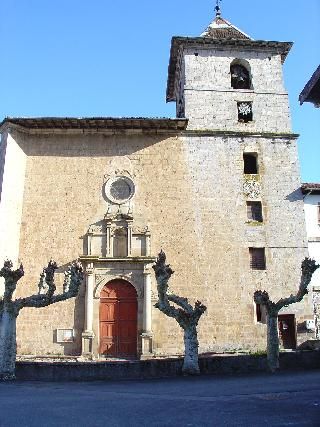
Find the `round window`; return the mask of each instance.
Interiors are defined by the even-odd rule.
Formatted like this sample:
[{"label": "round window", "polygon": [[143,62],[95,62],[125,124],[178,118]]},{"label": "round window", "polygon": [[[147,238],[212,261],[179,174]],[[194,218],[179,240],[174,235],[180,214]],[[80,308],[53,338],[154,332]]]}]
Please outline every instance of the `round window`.
[{"label": "round window", "polygon": [[120,204],[124,203],[133,197],[135,190],[134,184],[132,180],[127,177],[122,176],[118,177],[115,177],[108,180],[105,185],[105,194],[108,199],[113,203]]}]

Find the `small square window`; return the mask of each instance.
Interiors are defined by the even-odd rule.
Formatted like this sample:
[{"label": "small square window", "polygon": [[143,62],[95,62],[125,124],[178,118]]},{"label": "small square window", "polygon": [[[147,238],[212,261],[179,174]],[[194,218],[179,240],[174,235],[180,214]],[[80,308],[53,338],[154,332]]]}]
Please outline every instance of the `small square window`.
[{"label": "small square window", "polygon": [[262,209],[262,205],[260,201],[248,201],[247,204],[247,217],[249,221],[263,222]]},{"label": "small square window", "polygon": [[237,103],[238,113],[238,121],[241,122],[249,122],[253,120],[252,103],[253,102],[239,102]]},{"label": "small square window", "polygon": [[249,248],[250,260],[250,268],[253,270],[264,270],[266,269],[265,250],[264,248]]}]

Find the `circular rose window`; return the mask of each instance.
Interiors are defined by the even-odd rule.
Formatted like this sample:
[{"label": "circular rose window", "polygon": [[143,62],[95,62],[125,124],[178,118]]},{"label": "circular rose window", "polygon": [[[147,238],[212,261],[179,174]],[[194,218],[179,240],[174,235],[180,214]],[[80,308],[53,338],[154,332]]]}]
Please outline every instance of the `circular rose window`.
[{"label": "circular rose window", "polygon": [[134,183],[130,178],[122,176],[118,176],[120,177],[115,177],[108,180],[105,185],[105,194],[108,199],[113,203],[120,204],[124,203],[132,198],[134,194],[135,190]]}]

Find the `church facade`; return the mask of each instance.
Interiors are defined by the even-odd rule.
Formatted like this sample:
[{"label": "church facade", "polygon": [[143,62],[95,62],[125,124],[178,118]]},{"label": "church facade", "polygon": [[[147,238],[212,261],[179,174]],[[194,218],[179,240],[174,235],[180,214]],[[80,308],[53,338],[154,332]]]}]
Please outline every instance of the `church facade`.
[{"label": "church facade", "polygon": [[[176,37],[172,39],[166,100],[176,102],[176,119],[124,118],[7,118],[1,124],[0,169],[0,262],[9,257],[16,263],[21,259],[26,272],[16,296],[38,293],[39,274],[51,257],[58,262],[57,287],[61,292],[65,269],[74,260],[79,257],[85,268],[85,283],[78,298],[41,309],[25,309],[18,318],[17,344],[19,354],[53,355],[60,354],[99,358],[120,357],[146,358],[155,356],[180,354],[183,350],[182,333],[174,320],[167,318],[153,306],[158,298],[152,266],[160,249],[164,250],[175,272],[169,285],[176,294],[203,302],[209,308],[199,323],[200,352],[265,349],[266,329],[264,315],[253,301],[254,290],[266,289],[273,299],[289,295],[298,288],[301,261],[308,254],[296,143],[297,137],[291,130],[288,96],[284,88],[282,67],[292,43],[256,41],[221,17],[219,10],[215,19],[200,37]],[[300,303],[286,308],[279,317],[279,330],[284,348],[294,348],[310,337],[305,322],[313,318],[311,301],[307,297]]]}]

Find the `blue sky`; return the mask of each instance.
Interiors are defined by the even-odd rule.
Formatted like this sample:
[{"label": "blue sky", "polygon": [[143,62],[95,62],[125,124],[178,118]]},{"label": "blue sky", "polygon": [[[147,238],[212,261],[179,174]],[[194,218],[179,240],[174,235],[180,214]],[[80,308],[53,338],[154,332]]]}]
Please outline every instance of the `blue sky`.
[{"label": "blue sky", "polygon": [[[9,116],[72,116],[76,117],[93,116],[121,116],[174,117],[174,104],[165,104],[165,95],[170,42],[172,35],[198,36],[214,18],[215,0],[169,0],[153,1],[141,0],[116,2],[108,0],[5,0],[0,5],[1,22],[0,26],[1,56],[0,76],[1,86],[0,119]],[[294,133],[300,133],[299,149],[303,181],[320,182],[320,110],[309,104],[299,105],[298,96],[320,61],[320,0],[309,0],[305,2],[294,0],[244,1],[222,0],[222,15],[255,39],[291,41],[295,44],[284,66],[285,85],[289,93]]]}]

